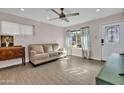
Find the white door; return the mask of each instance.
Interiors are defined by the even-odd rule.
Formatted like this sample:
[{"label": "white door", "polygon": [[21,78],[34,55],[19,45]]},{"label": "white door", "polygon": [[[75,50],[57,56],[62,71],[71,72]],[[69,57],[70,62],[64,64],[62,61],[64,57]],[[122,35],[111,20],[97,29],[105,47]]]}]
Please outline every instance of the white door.
[{"label": "white door", "polygon": [[114,53],[124,53],[124,22],[118,22],[120,23],[115,23],[104,25],[102,27],[102,37],[101,41],[102,49],[102,60],[105,60],[106,61],[111,54]]}]

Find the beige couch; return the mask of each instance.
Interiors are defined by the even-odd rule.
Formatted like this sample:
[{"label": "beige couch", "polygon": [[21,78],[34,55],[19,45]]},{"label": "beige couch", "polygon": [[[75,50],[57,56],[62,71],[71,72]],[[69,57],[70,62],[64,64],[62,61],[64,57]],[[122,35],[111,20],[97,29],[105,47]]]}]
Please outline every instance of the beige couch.
[{"label": "beige couch", "polygon": [[29,47],[29,62],[33,64],[35,66],[39,65],[40,64],[54,60],[59,58],[64,57],[66,56],[66,52],[62,47],[61,49],[57,43],[52,43],[54,44],[33,44],[29,45],[28,49]]}]

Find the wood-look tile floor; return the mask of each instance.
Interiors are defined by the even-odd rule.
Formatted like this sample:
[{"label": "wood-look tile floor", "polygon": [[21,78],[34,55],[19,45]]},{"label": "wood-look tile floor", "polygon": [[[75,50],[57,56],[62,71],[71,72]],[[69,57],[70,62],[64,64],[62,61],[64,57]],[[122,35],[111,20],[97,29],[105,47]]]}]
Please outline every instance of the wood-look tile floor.
[{"label": "wood-look tile floor", "polygon": [[63,58],[52,62],[35,67],[34,67],[29,63],[26,64],[26,66],[21,65],[19,66],[14,67],[5,69],[0,71],[0,84],[14,84],[19,85],[21,84],[30,85],[28,84],[33,85],[53,85],[94,85],[95,83],[95,78],[98,73],[102,67],[102,66],[104,63],[99,61],[89,60],[84,59],[77,57],[72,56],[70,60],[70,58]]}]

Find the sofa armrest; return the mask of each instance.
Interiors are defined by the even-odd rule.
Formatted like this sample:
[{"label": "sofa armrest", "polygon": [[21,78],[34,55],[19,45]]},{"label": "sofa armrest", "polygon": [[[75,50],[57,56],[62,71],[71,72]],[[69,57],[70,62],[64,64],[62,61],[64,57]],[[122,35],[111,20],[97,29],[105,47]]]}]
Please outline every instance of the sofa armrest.
[{"label": "sofa armrest", "polygon": [[66,48],[59,48],[58,51],[62,51],[61,52],[66,50],[64,49]]},{"label": "sofa armrest", "polygon": [[66,52],[65,48],[59,48],[58,51],[59,53],[66,56],[67,54],[67,50]]}]

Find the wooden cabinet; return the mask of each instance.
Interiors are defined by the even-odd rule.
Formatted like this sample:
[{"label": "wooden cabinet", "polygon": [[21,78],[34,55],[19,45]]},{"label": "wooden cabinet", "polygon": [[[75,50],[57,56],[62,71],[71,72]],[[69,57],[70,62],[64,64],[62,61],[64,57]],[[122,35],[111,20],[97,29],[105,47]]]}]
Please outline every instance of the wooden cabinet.
[{"label": "wooden cabinet", "polygon": [[0,61],[9,60],[9,59],[22,58],[22,64],[26,65],[25,64],[25,47],[1,47],[0,50]]}]

